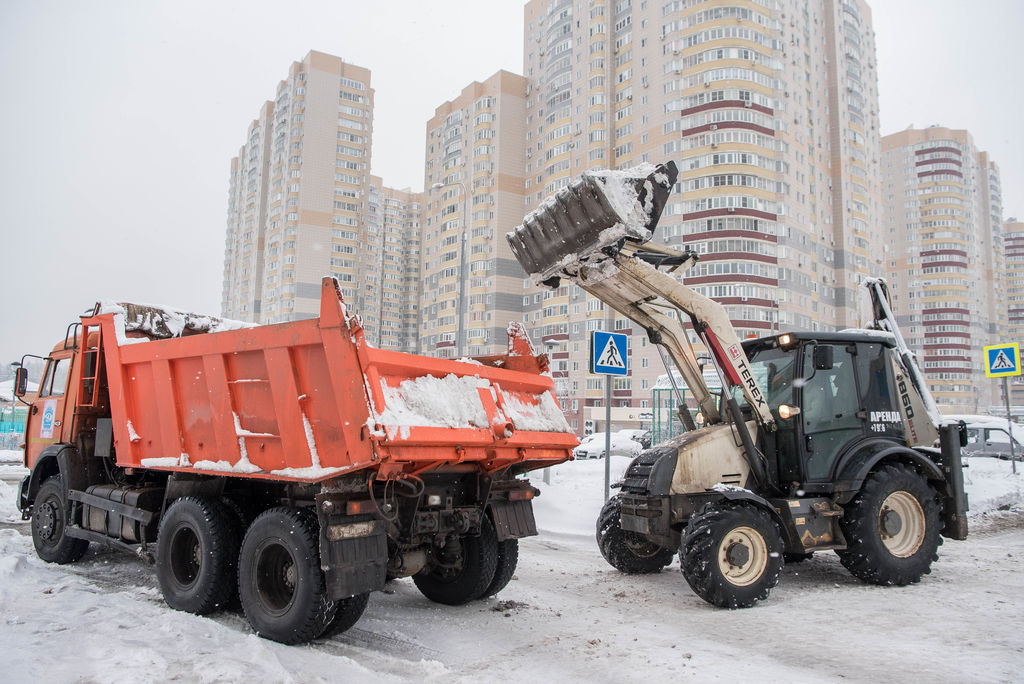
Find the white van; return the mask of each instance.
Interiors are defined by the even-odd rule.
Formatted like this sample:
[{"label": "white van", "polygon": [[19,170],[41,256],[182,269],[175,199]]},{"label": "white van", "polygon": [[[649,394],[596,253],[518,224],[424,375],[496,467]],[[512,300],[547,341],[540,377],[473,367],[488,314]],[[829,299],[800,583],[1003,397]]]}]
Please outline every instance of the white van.
[{"label": "white van", "polygon": [[[944,419],[964,421],[967,425],[968,443],[963,449],[963,456],[986,456],[1008,460],[1011,456],[1011,437],[1006,419],[987,415],[944,415]],[[1014,424],[1012,428],[1013,432],[1013,455],[1016,460],[1024,460],[1024,426]]]}]

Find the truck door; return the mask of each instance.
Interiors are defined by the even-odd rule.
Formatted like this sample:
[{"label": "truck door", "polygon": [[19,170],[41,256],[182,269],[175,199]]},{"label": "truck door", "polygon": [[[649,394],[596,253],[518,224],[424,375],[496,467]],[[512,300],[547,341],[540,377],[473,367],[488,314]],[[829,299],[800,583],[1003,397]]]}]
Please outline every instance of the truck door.
[{"label": "truck door", "polygon": [[849,345],[833,345],[833,368],[815,370],[812,351],[815,345],[808,345],[804,351],[802,401],[802,425],[807,453],[806,474],[808,480],[828,480],[837,455],[852,440],[863,436],[865,422],[857,415],[861,409],[855,369],[855,356],[851,353]]},{"label": "truck door", "polygon": [[72,357],[70,353],[60,355],[54,354],[47,363],[37,397],[28,412],[26,427],[26,437],[27,467],[33,467],[40,453],[47,447],[62,440],[65,417],[65,395],[72,362]]}]

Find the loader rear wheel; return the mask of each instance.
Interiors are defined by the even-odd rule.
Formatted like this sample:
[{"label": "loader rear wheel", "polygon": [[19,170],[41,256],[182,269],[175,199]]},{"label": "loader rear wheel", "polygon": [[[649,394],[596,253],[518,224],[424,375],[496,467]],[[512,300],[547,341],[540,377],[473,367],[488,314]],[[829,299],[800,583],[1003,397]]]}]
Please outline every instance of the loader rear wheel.
[{"label": "loader rear wheel", "polygon": [[841,562],[853,575],[866,582],[881,585],[904,585],[916,583],[930,571],[932,562],[937,559],[936,551],[942,541],[940,537],[940,506],[934,490],[924,477],[909,467],[898,465],[886,465],[870,474],[853,502],[845,507],[844,515],[840,522],[847,544],[846,550],[837,551]]},{"label": "loader rear wheel", "polygon": [[174,609],[197,614],[206,614],[229,603],[234,595],[236,586],[236,566],[240,539],[231,513],[220,501],[194,497],[183,497],[174,501],[164,515],[158,532],[156,569],[158,579],[165,601]]},{"label": "loader rear wheel", "polygon": [[458,544],[450,544],[443,549],[434,549],[435,562],[428,565],[426,569],[413,576],[413,581],[424,596],[432,601],[448,605],[461,605],[483,597],[491,585],[496,573],[498,546],[495,530],[488,516],[481,517],[481,530],[478,536],[464,535],[458,538]]},{"label": "loader rear wheel", "polygon": [[342,633],[353,627],[360,618],[367,607],[370,593],[364,593],[337,601],[337,610],[330,622],[318,638],[326,639]]},{"label": "loader rear wheel", "polygon": [[511,580],[515,572],[518,561],[518,539],[509,539],[497,543],[497,550],[496,569],[493,579],[482,597],[492,597],[504,589]]},{"label": "loader rear wheel", "polygon": [[621,505],[620,495],[616,495],[608,500],[602,509],[597,522],[596,537],[600,552],[607,562],[621,572],[628,574],[644,574],[660,572],[664,567],[671,563],[675,554],[671,550],[648,540],[638,533],[622,530],[620,525]]},{"label": "loader rear wheel", "polygon": [[61,564],[73,563],[80,559],[87,552],[88,541],[70,537],[66,534],[68,519],[68,507],[60,475],[49,477],[40,487],[32,506],[31,528],[33,541],[38,557],[47,562]]},{"label": "loader rear wheel", "polygon": [[266,510],[252,522],[247,531],[241,546],[238,577],[240,602],[248,622],[259,636],[287,644],[308,642],[325,632],[335,615],[337,604],[328,598],[320,561],[318,525],[314,514],[291,507],[283,506]]},{"label": "loader rear wheel", "polygon": [[695,593],[710,604],[726,608],[747,608],[767,598],[772,588],[777,584],[783,563],[783,543],[778,525],[767,512],[753,505],[729,503],[710,503],[690,519],[681,541],[681,569],[686,580]]}]

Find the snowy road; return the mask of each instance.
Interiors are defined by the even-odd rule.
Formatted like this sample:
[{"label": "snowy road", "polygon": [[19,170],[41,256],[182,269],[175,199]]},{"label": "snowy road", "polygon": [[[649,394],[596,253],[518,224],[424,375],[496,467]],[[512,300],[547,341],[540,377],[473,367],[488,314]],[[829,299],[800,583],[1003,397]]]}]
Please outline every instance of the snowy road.
[{"label": "snowy road", "polygon": [[353,630],[328,641],[290,648],[254,637],[239,614],[227,612],[205,619],[172,611],[163,604],[151,568],[127,555],[94,547],[80,564],[62,567],[46,565],[34,556],[26,523],[20,523],[13,504],[13,486],[0,485],[0,570],[0,640],[7,681],[150,681],[176,678],[186,681],[491,681],[518,676],[554,681],[613,682],[680,679],[695,681],[871,681],[989,682],[1020,681],[1024,663],[1024,520],[1020,477],[1010,478],[995,461],[977,465],[974,470],[977,508],[969,541],[945,543],[933,571],[919,585],[902,588],[869,587],[852,578],[830,553],[786,568],[772,598],[751,610],[727,611],[711,608],[690,592],[675,564],[659,575],[630,578],[610,569],[597,552],[590,529],[601,500],[602,463],[595,461],[560,465],[536,507],[542,535],[521,542],[521,559],[516,577],[496,599],[456,608],[429,603],[408,579],[391,583],[387,592],[373,594],[366,614]]}]

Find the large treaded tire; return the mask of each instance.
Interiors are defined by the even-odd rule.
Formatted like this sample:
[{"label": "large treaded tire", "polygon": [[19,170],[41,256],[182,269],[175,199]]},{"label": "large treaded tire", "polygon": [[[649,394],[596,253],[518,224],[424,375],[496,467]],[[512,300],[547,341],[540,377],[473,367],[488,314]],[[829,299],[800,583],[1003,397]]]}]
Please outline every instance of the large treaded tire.
[{"label": "large treaded tire", "polygon": [[768,597],[772,588],[777,585],[783,562],[783,544],[779,527],[767,511],[753,505],[724,502],[707,504],[691,518],[681,540],[681,570],[686,580],[695,593],[710,604],[725,608],[747,608]]},{"label": "large treaded tire", "polygon": [[435,602],[450,605],[462,605],[482,597],[489,588],[495,576],[497,563],[498,547],[495,530],[488,516],[484,515],[481,519],[481,530],[478,536],[465,535],[461,537],[462,550],[460,557],[453,568],[428,567],[413,577],[414,583],[425,597]]},{"label": "large treaded tire", "polygon": [[336,601],[336,611],[333,618],[318,638],[326,639],[342,633],[353,627],[363,614],[367,606],[369,598],[369,592]]},{"label": "large treaded tire", "polygon": [[620,495],[615,495],[605,503],[599,515],[596,528],[596,537],[599,550],[607,562],[621,572],[628,574],[642,574],[657,573],[672,562],[675,554],[673,550],[661,546],[646,539],[638,533],[622,530],[620,524],[621,504]]},{"label": "large treaded tire", "polygon": [[843,566],[859,579],[872,584],[901,586],[916,583],[931,570],[931,563],[937,559],[937,550],[942,541],[940,534],[941,507],[935,491],[924,477],[911,468],[903,465],[885,465],[871,473],[852,502],[846,506],[840,525],[847,542],[847,549],[837,552]]},{"label": "large treaded tire", "polygon": [[318,522],[313,514],[293,507],[281,506],[264,511],[249,526],[241,546],[238,573],[239,597],[248,622],[259,636],[287,644],[308,642],[324,633],[334,618],[337,604],[328,598],[324,577],[320,564]]},{"label": "large treaded tire", "polygon": [[31,531],[34,546],[39,557],[46,562],[64,564],[76,562],[86,553],[89,541],[82,539],[72,538],[65,534],[68,521],[68,506],[62,481],[59,475],[54,475],[43,482],[37,493],[33,504],[31,520]]},{"label": "large treaded tire", "polygon": [[157,539],[156,573],[165,602],[174,609],[196,614],[207,614],[230,603],[235,593],[236,585],[236,568],[240,538],[231,512],[220,501],[196,497],[182,497],[173,502],[162,517]]},{"label": "large treaded tire", "polygon": [[517,539],[510,539],[497,543],[497,554],[495,575],[490,584],[482,596],[482,598],[492,597],[504,589],[511,580],[517,568],[519,548]]}]

